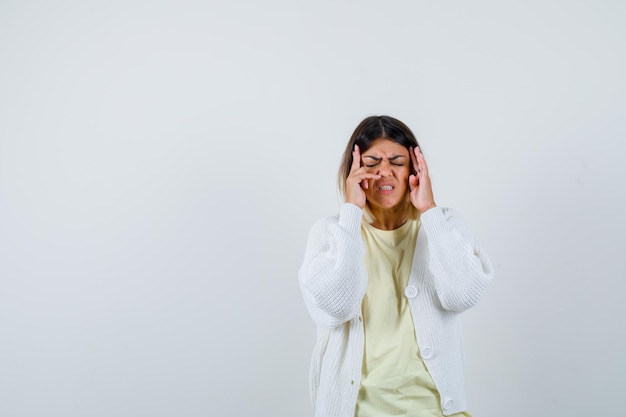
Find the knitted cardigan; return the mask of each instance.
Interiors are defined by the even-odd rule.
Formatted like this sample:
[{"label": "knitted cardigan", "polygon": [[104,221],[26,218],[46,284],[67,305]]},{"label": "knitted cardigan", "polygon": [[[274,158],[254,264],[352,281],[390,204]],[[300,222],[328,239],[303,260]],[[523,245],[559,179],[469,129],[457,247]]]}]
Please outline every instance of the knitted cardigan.
[{"label": "knitted cardigan", "polygon": [[[311,360],[310,379],[311,398],[315,411],[315,417],[354,417],[356,403],[359,390],[364,346],[364,330],[361,313],[361,306],[367,285],[367,275],[363,261],[365,249],[361,234],[361,222],[363,211],[356,205],[344,203],[339,215],[318,221],[311,230],[302,267],[299,272],[299,282],[308,311],[317,326],[317,340]],[[443,414],[449,415],[466,410],[464,386],[464,353],[459,314],[476,303],[493,277],[493,266],[460,216],[452,209],[435,207],[421,214],[421,225],[417,240],[411,271],[405,293],[408,297],[420,353],[440,394]]]}]

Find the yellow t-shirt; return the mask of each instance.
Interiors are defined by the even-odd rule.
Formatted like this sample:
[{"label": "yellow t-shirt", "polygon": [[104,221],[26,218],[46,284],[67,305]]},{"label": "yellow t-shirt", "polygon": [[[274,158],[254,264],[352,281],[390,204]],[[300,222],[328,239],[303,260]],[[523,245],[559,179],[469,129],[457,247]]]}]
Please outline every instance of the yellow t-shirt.
[{"label": "yellow t-shirt", "polygon": [[[419,226],[419,220],[409,220],[400,228],[393,230],[380,230],[363,221],[362,226],[362,234],[367,251],[364,262],[368,275],[368,285],[362,306],[365,335],[365,344],[361,381],[355,417],[374,417],[398,415],[410,417],[443,417],[439,394],[429,373],[424,364],[419,352],[412,317],[407,299],[404,294],[404,290],[408,283]],[[472,417],[467,413],[457,413],[453,417]]]}]

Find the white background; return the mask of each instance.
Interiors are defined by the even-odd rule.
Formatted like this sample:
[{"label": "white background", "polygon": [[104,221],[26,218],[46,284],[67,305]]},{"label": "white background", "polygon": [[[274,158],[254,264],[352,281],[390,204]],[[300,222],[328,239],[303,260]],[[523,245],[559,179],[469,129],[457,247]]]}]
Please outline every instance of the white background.
[{"label": "white background", "polygon": [[417,134],[430,166],[437,203],[462,211],[494,261],[497,277],[479,305],[465,315],[470,411],[477,416],[614,416],[624,412],[622,397],[626,381],[626,339],[623,328],[626,263],[625,225],[626,5],[623,1],[254,1],[226,2],[198,1],[5,1],[0,2],[0,417],[51,416],[248,416],[287,417],[312,415],[308,394],[308,367],[315,331],[301,298],[296,278],[309,228],[316,219],[336,213],[340,204],[334,180],[342,151],[354,127],[368,114],[389,114],[406,122]]}]

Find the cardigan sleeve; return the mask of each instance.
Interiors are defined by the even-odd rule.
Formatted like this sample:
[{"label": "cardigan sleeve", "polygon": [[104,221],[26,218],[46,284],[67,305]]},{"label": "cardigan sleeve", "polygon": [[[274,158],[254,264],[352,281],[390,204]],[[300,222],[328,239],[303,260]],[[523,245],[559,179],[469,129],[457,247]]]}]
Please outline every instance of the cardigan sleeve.
[{"label": "cardigan sleeve", "polygon": [[454,209],[435,207],[421,214],[421,223],[427,236],[428,244],[429,260],[428,264],[433,277],[438,298],[444,309],[454,311],[463,311],[473,306],[479,299],[492,279],[494,271],[491,262],[477,240],[470,231],[462,217]]},{"label": "cardigan sleeve", "polygon": [[306,248],[304,260],[299,272],[299,282],[307,308],[313,320],[319,325],[325,327],[334,327],[355,317],[359,310],[367,285],[367,276],[363,263],[365,251],[360,229],[362,214],[362,210],[356,205],[345,203],[341,208],[339,216],[324,219],[316,223],[311,230]]}]

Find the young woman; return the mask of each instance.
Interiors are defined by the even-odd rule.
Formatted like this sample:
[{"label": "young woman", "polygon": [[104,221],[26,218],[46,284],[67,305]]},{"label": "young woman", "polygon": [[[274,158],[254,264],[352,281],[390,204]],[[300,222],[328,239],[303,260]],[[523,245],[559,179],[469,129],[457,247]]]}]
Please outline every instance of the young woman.
[{"label": "young woman", "polygon": [[338,215],[318,221],[311,230],[299,279],[305,303],[318,328],[316,344],[311,362],[311,394],[316,417],[378,417],[395,415],[420,417],[467,416],[464,386],[464,354],[459,314],[476,303],[493,277],[493,268],[488,258],[460,216],[451,209],[438,207],[434,200],[428,168],[414,135],[403,122],[387,116],[372,116],[362,121],[353,134],[345,151],[339,173],[340,187],[345,199]]}]

